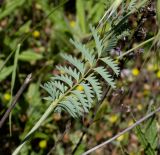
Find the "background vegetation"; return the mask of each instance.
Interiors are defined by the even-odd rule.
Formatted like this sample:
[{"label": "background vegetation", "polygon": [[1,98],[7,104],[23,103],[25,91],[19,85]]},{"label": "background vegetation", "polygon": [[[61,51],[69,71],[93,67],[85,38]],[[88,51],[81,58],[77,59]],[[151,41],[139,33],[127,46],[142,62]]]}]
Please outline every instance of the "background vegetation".
[{"label": "background vegetation", "polygon": [[[127,127],[131,126],[134,122],[158,107],[160,99],[160,79],[159,56],[159,30],[158,25],[160,24],[159,5],[160,1],[146,1],[128,0],[124,1],[116,7],[111,4],[115,1],[109,0],[86,0],[71,0],[67,1],[49,0],[1,0],[0,3],[0,101],[0,116],[2,117],[28,74],[32,73],[32,80],[19,99],[9,118],[0,130],[0,154],[11,154],[42,115],[51,103],[42,99],[48,94],[39,86],[45,83],[51,76],[60,74],[55,67],[58,64],[67,64],[59,55],[63,53],[72,54],[73,56],[80,57],[79,53],[68,39],[73,38],[87,45],[87,47],[93,47],[93,44],[89,24],[97,27],[97,31],[104,40],[105,52],[114,59],[120,68],[120,76],[116,78],[116,90],[110,90],[105,84],[103,92],[107,92],[102,103],[95,104],[91,109],[90,113],[77,120],[71,118],[68,113],[64,112],[61,115],[57,113],[52,113],[38,130],[32,137],[30,142],[23,147],[21,154],[28,155],[53,154],[57,155],[72,154],[80,154],[100,143],[110,138]],[[121,136],[101,149],[97,149],[93,154],[97,154],[101,155],[106,154],[118,155],[123,154],[136,155],[147,154],[151,155],[158,154],[159,148],[159,117],[154,116],[131,131]],[[104,16],[108,9],[112,10],[105,16]],[[109,15],[112,16],[108,20]],[[99,78],[100,82],[103,79]]]}]

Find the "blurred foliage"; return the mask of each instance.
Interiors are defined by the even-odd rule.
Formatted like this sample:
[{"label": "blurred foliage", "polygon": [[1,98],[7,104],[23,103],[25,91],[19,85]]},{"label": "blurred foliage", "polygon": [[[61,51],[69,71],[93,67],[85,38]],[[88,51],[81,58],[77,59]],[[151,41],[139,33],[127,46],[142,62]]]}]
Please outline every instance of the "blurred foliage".
[{"label": "blurred foliage", "polygon": [[141,130],[144,130],[140,127],[139,126],[137,127],[136,128],[137,135],[144,149],[144,153],[147,155],[155,155],[158,153],[156,152],[158,139],[157,131],[156,122],[156,118],[155,120],[153,116],[152,118],[151,118],[147,121],[146,126],[144,131]]}]

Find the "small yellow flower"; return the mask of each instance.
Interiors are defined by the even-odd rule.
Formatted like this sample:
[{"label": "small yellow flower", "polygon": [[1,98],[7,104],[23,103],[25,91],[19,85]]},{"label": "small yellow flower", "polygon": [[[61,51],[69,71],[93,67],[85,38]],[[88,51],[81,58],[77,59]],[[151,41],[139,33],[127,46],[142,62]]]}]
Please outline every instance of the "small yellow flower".
[{"label": "small yellow flower", "polygon": [[65,74],[65,71],[61,70],[60,71],[61,74]]},{"label": "small yellow flower", "polygon": [[11,95],[9,93],[5,93],[4,95],[4,99],[7,101],[9,101],[11,99]]},{"label": "small yellow flower", "polygon": [[132,70],[132,74],[135,76],[138,76],[140,72],[139,71],[137,68],[135,68]]},{"label": "small yellow flower", "polygon": [[47,144],[47,141],[45,140],[41,140],[39,143],[39,147],[42,149],[46,148]]},{"label": "small yellow flower", "polygon": [[124,135],[122,135],[118,137],[117,140],[117,141],[122,142],[120,141],[124,140]]},{"label": "small yellow flower", "polygon": [[137,108],[140,112],[143,108],[142,104],[138,104],[137,107]]},{"label": "small yellow flower", "polygon": [[156,74],[157,78],[160,78],[160,69]]},{"label": "small yellow flower", "polygon": [[70,25],[73,29],[74,28],[76,24],[77,23],[73,20],[70,21]]},{"label": "small yellow flower", "polygon": [[32,35],[34,36],[32,37],[39,38],[40,36],[40,32],[38,30],[34,30],[36,31],[33,31]]},{"label": "small yellow flower", "polygon": [[112,115],[108,118],[109,122],[114,123],[118,120],[118,116],[114,114]]},{"label": "small yellow flower", "polygon": [[81,85],[80,85],[76,87],[76,90],[83,91],[84,89],[85,88]]}]

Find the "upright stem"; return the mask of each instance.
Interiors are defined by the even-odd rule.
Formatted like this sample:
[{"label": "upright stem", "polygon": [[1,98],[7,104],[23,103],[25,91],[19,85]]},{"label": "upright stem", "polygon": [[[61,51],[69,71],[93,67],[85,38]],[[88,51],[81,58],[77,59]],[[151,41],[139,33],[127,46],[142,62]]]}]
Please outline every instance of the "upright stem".
[{"label": "upright stem", "polygon": [[125,56],[127,55],[138,48],[139,48],[148,43],[154,40],[156,38],[154,37],[151,38],[143,42],[137,46],[127,51],[118,57],[118,59],[120,59]]}]

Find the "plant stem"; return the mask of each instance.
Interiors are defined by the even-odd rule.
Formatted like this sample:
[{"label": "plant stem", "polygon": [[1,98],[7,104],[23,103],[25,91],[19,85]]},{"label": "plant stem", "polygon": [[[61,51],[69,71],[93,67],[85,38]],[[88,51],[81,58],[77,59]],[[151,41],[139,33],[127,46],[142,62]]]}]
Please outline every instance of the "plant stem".
[{"label": "plant stem", "polygon": [[144,45],[150,42],[156,38],[154,37],[151,38],[143,42],[137,46],[127,51],[118,57],[118,59],[122,59],[121,58],[127,55],[138,48],[139,48]]}]

